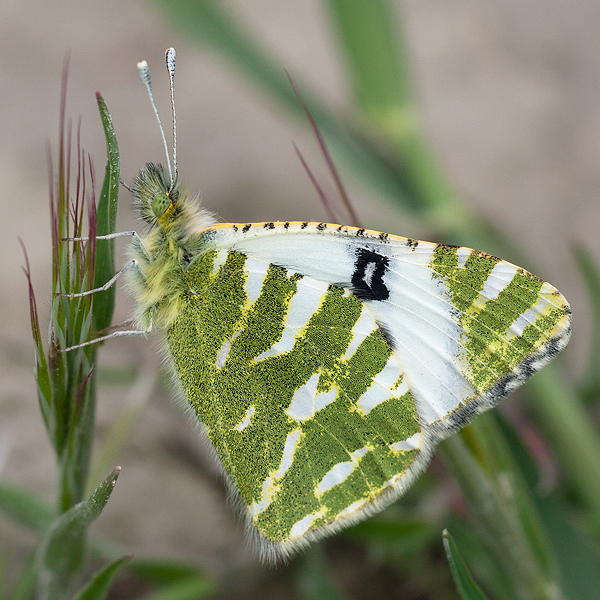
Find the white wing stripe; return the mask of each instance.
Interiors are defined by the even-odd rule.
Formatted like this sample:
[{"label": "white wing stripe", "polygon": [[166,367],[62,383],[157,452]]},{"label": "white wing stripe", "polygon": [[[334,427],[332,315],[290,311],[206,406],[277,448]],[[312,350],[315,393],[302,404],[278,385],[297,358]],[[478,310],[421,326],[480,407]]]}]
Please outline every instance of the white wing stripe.
[{"label": "white wing stripe", "polygon": [[266,262],[249,256],[246,260],[245,269],[248,273],[246,284],[246,292],[250,303],[252,304],[260,295],[265,277],[269,268],[269,264]]},{"label": "white wing stripe", "polygon": [[296,294],[292,297],[288,311],[284,323],[284,328],[281,339],[270,348],[257,356],[255,360],[259,361],[271,356],[291,351],[295,344],[297,335],[305,329],[313,314],[319,309],[328,289],[328,284],[320,281],[302,279],[297,282],[297,289]]}]

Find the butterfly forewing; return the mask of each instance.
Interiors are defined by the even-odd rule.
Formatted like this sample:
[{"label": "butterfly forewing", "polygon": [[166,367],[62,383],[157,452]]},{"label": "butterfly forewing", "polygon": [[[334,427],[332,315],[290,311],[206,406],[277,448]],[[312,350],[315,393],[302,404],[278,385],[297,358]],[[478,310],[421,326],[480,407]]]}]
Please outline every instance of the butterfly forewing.
[{"label": "butterfly forewing", "polygon": [[554,287],[516,266],[489,255],[466,248],[439,245],[353,228],[313,223],[269,223],[249,225],[224,225],[205,230],[204,236],[209,247],[227,247],[352,290],[367,307],[386,336],[399,360],[417,406],[421,422],[427,424],[440,423],[439,434],[445,434],[445,425],[460,424],[462,416],[490,406],[540,368],[567,344],[570,334],[570,308],[566,300]]},{"label": "butterfly forewing", "polygon": [[221,459],[245,516],[274,556],[383,507],[403,492],[427,461],[434,443],[495,403],[551,358],[568,341],[570,312],[566,301],[553,287],[509,263],[469,249],[442,246],[332,225],[297,223],[216,226],[201,233],[204,251],[187,268],[186,285],[189,289],[168,332],[168,344],[185,396],[204,425]]}]

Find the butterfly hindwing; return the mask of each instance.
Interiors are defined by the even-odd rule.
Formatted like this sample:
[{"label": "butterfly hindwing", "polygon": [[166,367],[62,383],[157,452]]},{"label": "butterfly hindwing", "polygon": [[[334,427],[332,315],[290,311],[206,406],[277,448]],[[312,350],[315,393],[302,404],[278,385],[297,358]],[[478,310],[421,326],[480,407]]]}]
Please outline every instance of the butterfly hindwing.
[{"label": "butterfly hindwing", "polygon": [[357,519],[362,510],[397,491],[399,479],[417,471],[424,458],[420,460],[421,430],[414,404],[398,361],[366,305],[349,291],[229,249],[205,252],[188,268],[187,283],[194,292],[184,300],[167,336],[169,349],[187,399],[206,428],[207,434],[217,451],[247,517],[266,544],[283,548],[321,535],[328,528]]},{"label": "butterfly hindwing", "polygon": [[555,289],[521,269],[483,253],[324,224],[268,223],[216,226],[200,233],[203,250],[187,268],[186,285],[189,289],[168,332],[169,349],[186,398],[202,421],[230,479],[236,499],[266,554],[279,555],[379,509],[401,494],[425,465],[436,442],[496,402],[546,362],[567,343],[569,328],[569,305]]}]

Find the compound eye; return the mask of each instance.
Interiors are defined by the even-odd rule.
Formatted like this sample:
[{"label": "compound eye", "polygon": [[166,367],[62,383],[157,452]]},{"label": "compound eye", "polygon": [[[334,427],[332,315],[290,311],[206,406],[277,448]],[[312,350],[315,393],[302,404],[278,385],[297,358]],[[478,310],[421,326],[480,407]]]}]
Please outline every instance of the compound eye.
[{"label": "compound eye", "polygon": [[156,218],[160,218],[166,213],[170,206],[171,201],[168,195],[164,193],[160,193],[155,195],[152,201],[152,211]]}]

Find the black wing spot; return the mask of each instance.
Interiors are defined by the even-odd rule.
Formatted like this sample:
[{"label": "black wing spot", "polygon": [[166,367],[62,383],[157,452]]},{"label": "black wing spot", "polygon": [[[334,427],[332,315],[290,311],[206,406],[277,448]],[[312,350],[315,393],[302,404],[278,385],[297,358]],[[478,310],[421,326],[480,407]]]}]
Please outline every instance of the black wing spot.
[{"label": "black wing spot", "polygon": [[384,282],[383,277],[387,270],[389,262],[388,258],[377,253],[360,247],[357,251],[351,283],[353,293],[361,300],[387,300],[389,297],[389,291]]},{"label": "black wing spot", "polygon": [[301,229],[306,229],[308,226],[308,222],[303,222],[301,225]]},{"label": "black wing spot", "polygon": [[322,231],[327,228],[325,223],[319,223],[316,228],[317,230]]},{"label": "black wing spot", "polygon": [[247,233],[250,228],[251,228],[251,224],[246,224],[242,229],[243,233]]},{"label": "black wing spot", "polygon": [[408,239],[406,243],[407,246],[412,249],[416,249],[419,243],[417,240],[412,239]]},{"label": "black wing spot", "polygon": [[274,229],[275,227],[274,223],[272,222],[267,222],[269,223],[265,223],[264,226],[265,229]]}]

